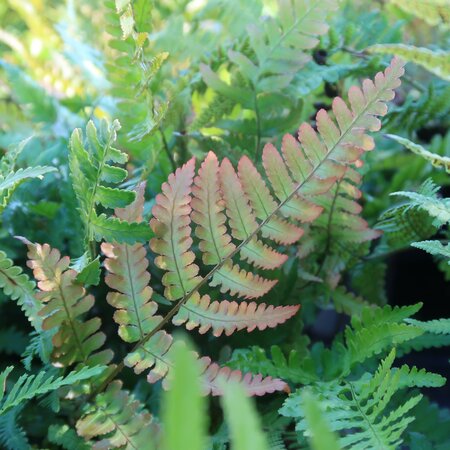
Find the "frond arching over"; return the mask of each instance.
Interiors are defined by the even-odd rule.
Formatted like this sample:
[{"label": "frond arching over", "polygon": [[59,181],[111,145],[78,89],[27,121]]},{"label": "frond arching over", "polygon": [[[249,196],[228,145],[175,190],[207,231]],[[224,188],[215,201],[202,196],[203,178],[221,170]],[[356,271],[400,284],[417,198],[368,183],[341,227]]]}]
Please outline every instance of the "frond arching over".
[{"label": "frond arching over", "polygon": [[[394,58],[390,66],[382,73],[377,74],[374,81],[365,80],[361,89],[355,86],[349,89],[349,107],[340,97],[333,100],[333,117],[323,109],[319,111],[316,117],[318,132],[307,123],[300,125],[298,141],[288,135],[284,137],[281,155],[272,144],[266,145],[263,151],[264,178],[245,155],[239,162],[237,172],[226,158],[219,164],[214,154],[209,153],[195,178],[195,164],[193,159],[177,170],[162,187],[162,193],[157,196],[150,224],[156,236],[151,241],[151,248],[157,254],[156,265],[166,272],[163,278],[166,298],[173,301],[192,298],[194,302],[199,302],[199,288],[209,281],[211,286],[218,286],[221,292],[248,299],[261,297],[273,287],[276,281],[241,268],[232,259],[239,254],[255,267],[268,266],[267,259],[272,259],[274,266],[283,263],[283,256],[268,244],[262,244],[262,237],[277,242],[294,242],[302,233],[297,222],[314,222],[322,210],[320,203],[330,188],[348,172],[348,178],[354,181],[356,172],[349,169],[349,165],[358,162],[362,152],[373,149],[374,141],[366,132],[379,130],[381,123],[377,116],[384,116],[387,111],[386,102],[394,97],[394,89],[399,86],[404,63]],[[370,239],[376,235],[365,232],[366,226],[355,214],[359,209],[357,203],[341,198],[342,222],[348,222],[349,233],[355,230],[363,234],[359,240]],[[195,234],[200,240],[200,249],[203,253],[203,263],[212,267],[206,278],[201,278],[192,247],[193,242],[192,221],[196,225]],[[350,190],[357,196],[354,186],[346,182]]]}]

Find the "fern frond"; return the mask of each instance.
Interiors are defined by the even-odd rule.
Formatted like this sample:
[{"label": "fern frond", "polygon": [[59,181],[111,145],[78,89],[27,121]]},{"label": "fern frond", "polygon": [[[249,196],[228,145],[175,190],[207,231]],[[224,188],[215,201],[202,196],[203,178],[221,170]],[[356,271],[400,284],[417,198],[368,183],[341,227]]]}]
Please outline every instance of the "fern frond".
[{"label": "fern frond", "polygon": [[412,246],[423,250],[430,254],[438,256],[442,256],[448,259],[448,264],[450,264],[450,244],[444,245],[439,241],[433,241],[429,241],[415,242],[411,244]]},{"label": "fern frond", "polygon": [[80,214],[85,228],[85,242],[86,250],[90,252],[89,243],[94,239],[98,241],[104,240],[132,243],[138,241],[142,242],[149,238],[149,229],[143,224],[129,223],[116,218],[108,217],[104,214],[97,214],[96,205],[100,205],[106,208],[117,208],[124,207],[132,202],[135,198],[135,192],[108,186],[111,184],[116,185],[124,180],[127,175],[127,171],[112,164],[116,163],[123,164],[128,160],[128,155],[113,147],[120,125],[118,121],[114,121],[110,127],[104,120],[99,135],[95,126],[91,120],[87,125],[86,134],[89,148],[84,147],[82,131],[78,128],[73,132],[70,140],[69,163],[71,176],[75,193],[79,203]]},{"label": "fern frond", "polygon": [[309,439],[313,450],[340,450],[341,448],[338,442],[337,436],[331,431],[330,426],[324,415],[319,402],[308,390],[303,395],[303,399],[305,419],[308,425]]},{"label": "fern frond", "polygon": [[[108,302],[117,309],[114,318],[119,325],[119,335],[127,342],[136,342],[147,338],[163,318],[155,315],[157,304],[151,301],[152,290],[148,285],[150,275],[147,270],[148,263],[145,250],[142,244],[129,245],[125,244],[109,244],[103,243],[102,248],[107,257],[105,264],[108,271],[106,282],[115,291],[108,294]],[[241,329],[251,330],[257,327],[261,329],[281,323],[296,313],[299,307],[276,307],[243,303],[239,305],[225,301],[220,303],[222,309],[215,311],[216,304],[211,305],[207,296],[196,306],[194,297],[183,308],[173,320],[177,326],[186,322],[186,327],[191,330],[194,326],[201,326],[201,333],[213,328],[215,335],[220,335],[224,330],[228,334]],[[144,345],[128,354],[124,361],[126,365],[133,368],[137,374],[149,369],[147,380],[152,383],[167,376],[173,367],[173,338],[164,331],[159,331],[146,341]],[[135,202],[123,209],[116,209],[116,215],[124,219],[140,222],[142,217],[144,186],[140,185]]]},{"label": "fern frond", "polygon": [[228,367],[220,367],[217,363],[212,363],[209,358],[205,357],[199,359],[203,366],[203,386],[207,394],[210,393],[214,396],[223,395],[223,382],[232,381],[241,385],[249,396],[260,396],[278,391],[282,391],[289,392],[289,386],[283,381],[277,378],[273,378],[269,376],[264,377],[260,374],[256,375],[249,373],[244,374],[238,370],[232,370]]},{"label": "fern frond", "polygon": [[[392,368],[396,350],[392,350],[386,359],[382,361],[375,374],[365,374],[356,381],[344,381],[321,382],[314,384],[310,388],[314,396],[320,400],[324,408],[324,416],[330,425],[331,430],[340,433],[339,443],[342,448],[349,448],[353,450],[386,449],[394,449],[399,447],[403,441],[402,436],[406,428],[415,418],[409,413],[421,399],[422,395],[412,396],[399,406],[395,406],[392,400],[394,395],[402,389],[412,386],[441,386],[445,380],[441,377],[404,366],[399,369]],[[305,400],[303,390],[298,390],[286,400],[280,412],[285,416],[294,417],[297,423],[296,429],[301,432],[307,432],[309,428],[305,419]]]},{"label": "fern frond", "polygon": [[450,158],[446,156],[443,156],[430,152],[420,145],[413,142],[405,138],[396,135],[388,134],[386,136],[402,145],[414,153],[420,156],[429,162],[435,167],[439,168],[443,168],[448,173],[450,173]]},{"label": "fern frond", "polygon": [[408,318],[417,312],[421,308],[422,304],[420,304],[403,307],[391,307],[387,305],[382,308],[364,308],[360,316],[352,316],[351,323],[351,327],[347,327],[345,331],[345,341],[350,353],[350,364],[363,361],[391,347],[414,339],[423,334],[424,331],[419,327],[403,322]]},{"label": "fern frond", "polygon": [[25,432],[18,422],[21,411],[21,407],[17,407],[12,410],[0,416],[0,445],[7,450],[30,450],[32,449]]},{"label": "fern frond", "polygon": [[101,322],[99,318],[93,318],[87,321],[82,321],[81,316],[93,307],[94,299],[91,295],[86,295],[85,289],[75,282],[77,274],[74,270],[69,268],[70,258],[61,256],[59,251],[51,248],[48,244],[41,245],[28,242],[28,266],[32,269],[40,291],[36,295],[39,301],[43,304],[38,314],[43,317],[42,327],[45,331],[57,328],[52,340],[54,347],[52,358],[59,364],[66,366],[79,362],[90,365],[107,364],[112,358],[112,351],[106,350],[97,352],[104,343],[105,335],[99,331]]},{"label": "fern frond", "polygon": [[405,11],[414,15],[432,26],[440,25],[442,24],[447,26],[450,25],[450,13],[448,9],[448,5],[446,0],[390,0],[390,2],[398,6]]},{"label": "fern frond", "polygon": [[405,61],[412,62],[421,66],[432,73],[445,80],[450,82],[450,53],[442,50],[432,50],[425,48],[402,44],[379,44],[371,46],[366,49],[369,53],[378,53],[398,56],[405,60]]},{"label": "fern frond", "polygon": [[42,179],[45,174],[56,171],[57,168],[45,166],[44,167],[40,166],[15,169],[15,164],[18,156],[30,140],[32,138],[28,138],[11,147],[8,152],[0,161],[0,213],[4,211],[10,200],[12,195],[19,185],[21,185],[26,180],[34,178]]},{"label": "fern frond", "polygon": [[40,306],[34,295],[35,285],[22,270],[19,266],[14,266],[12,260],[7,257],[6,253],[0,250],[0,287],[6,295],[15,300],[22,309],[29,320],[36,330],[40,330],[42,325],[42,320],[39,314]]},{"label": "fern frond", "polygon": [[104,393],[97,395],[94,405],[90,407],[76,425],[77,431],[79,435],[90,441],[95,438],[102,439],[91,444],[93,449],[115,448],[134,449],[140,449],[149,448],[157,433],[157,427],[153,421],[152,416],[147,412],[139,401],[134,399],[127,391],[123,389],[121,381],[113,381]]},{"label": "fern frond", "polygon": [[275,377],[295,383],[308,384],[317,378],[311,371],[310,361],[299,354],[296,350],[292,350],[286,358],[279,346],[272,346],[268,355],[265,350],[258,347],[252,347],[249,349],[234,351],[231,361],[228,362],[228,366],[234,369],[239,369],[243,371],[257,372],[258,371],[264,375]]},{"label": "fern frond", "polygon": [[[250,81],[256,92],[277,92],[288,85],[298,70],[312,58],[305,52],[316,46],[319,42],[318,37],[326,33],[328,29],[325,19],[327,13],[334,11],[337,7],[335,0],[317,1],[294,0],[287,2],[278,2],[279,11],[277,17],[270,17],[256,25],[248,27],[248,33],[251,47],[256,57],[252,60],[242,52],[231,50],[227,53],[229,57],[246,79]],[[253,99],[250,91],[225,84],[207,65],[202,65],[200,69],[204,79],[207,84],[222,95],[228,97],[247,108],[253,108]]]},{"label": "fern frond", "polygon": [[396,248],[408,246],[415,241],[426,239],[434,235],[437,230],[437,226],[433,225],[432,220],[425,210],[416,208],[412,208],[407,204],[403,204],[396,205],[382,213],[377,228],[383,231],[390,248]]},{"label": "fern frond", "polygon": [[[92,367],[84,367],[77,371],[74,371],[65,376],[56,377],[43,370],[36,375],[32,375],[24,374],[17,380],[5,396],[4,391],[0,392],[0,415],[15,407],[21,403],[34,397],[59,389],[60,387],[72,385],[81,381],[90,379],[101,374],[106,367],[98,366]],[[5,371],[0,374],[0,379],[4,387],[6,379],[14,367],[10,366]]]},{"label": "fern frond", "polygon": [[2,191],[11,189],[16,186],[23,181],[27,179],[37,178],[42,179],[44,175],[48,173],[55,172],[57,168],[51,167],[45,167],[38,166],[34,167],[28,167],[24,169],[21,168],[14,172],[10,172],[4,177],[0,175],[0,192]]},{"label": "fern frond", "polygon": [[67,425],[51,425],[48,430],[48,440],[52,443],[56,444],[66,450],[89,450],[91,447],[79,436],[75,430],[71,428]]},{"label": "fern frond", "polygon": [[[158,308],[157,304],[151,300],[153,291],[149,285],[150,275],[148,271],[148,262],[143,244],[137,243],[132,245],[126,244],[116,244],[102,243],[102,251],[107,257],[104,264],[108,272],[105,278],[106,284],[115,291],[107,294],[107,300],[116,310],[113,318],[119,325],[119,335],[125,342],[136,342],[145,337],[157,324],[163,318],[155,315]],[[136,200],[124,209],[116,209],[115,214],[118,218],[130,222],[141,223],[144,200],[145,183],[138,186]]]},{"label": "fern frond", "polygon": [[408,208],[418,208],[424,210],[434,219],[433,223],[437,228],[450,222],[450,200],[445,198],[440,198],[437,194],[438,188],[431,180],[427,180],[421,187],[419,192],[415,192],[401,191],[390,194],[392,195],[404,197],[408,199],[407,204]]},{"label": "fern frond", "polygon": [[168,108],[168,100],[156,101],[149,86],[150,82],[154,78],[169,55],[166,51],[147,59],[145,52],[148,41],[148,35],[151,30],[151,6],[147,2],[135,1],[116,2],[112,0],[107,0],[105,4],[107,11],[106,18],[107,25],[106,30],[112,38],[108,43],[111,51],[106,63],[109,81],[111,82],[111,94],[117,101],[117,113],[123,128],[123,134],[118,136],[118,142],[133,155],[143,155],[148,154],[148,149],[155,145],[151,135],[157,130],[164,119]]},{"label": "fern frond", "polygon": [[362,312],[364,307],[368,307],[368,304],[363,298],[359,297],[348,291],[342,286],[334,289],[331,295],[335,308],[337,312],[344,313],[350,316],[354,315],[360,315]]},{"label": "fern frond", "polygon": [[[245,298],[257,298],[268,292],[276,282],[242,270],[232,263],[233,256],[245,248],[247,256],[256,245],[266,254],[273,254],[269,248],[262,249],[257,240],[258,233],[275,238],[284,235],[284,241],[291,242],[301,234],[289,224],[286,231],[285,219],[310,222],[322,212],[316,198],[329,190],[337,178],[342,178],[351,163],[358,161],[362,152],[373,149],[373,140],[366,134],[366,130],[377,131],[381,125],[377,116],[387,113],[385,102],[393,97],[393,89],[399,85],[399,78],[403,72],[403,63],[395,59],[390,67],[375,77],[375,83],[367,79],[363,84],[363,90],[353,86],[349,92],[351,110],[341,98],[334,99],[333,110],[337,124],[324,109],[317,114],[318,133],[307,123],[300,126],[298,144],[293,137],[285,137],[283,143],[283,158],[270,143],[263,149],[263,162],[268,184],[246,156],[240,159],[237,175],[227,158],[219,167],[215,156],[209,154],[194,182],[194,159],[172,174],[162,188],[162,194],[157,196],[150,224],[156,236],[151,242],[151,249],[158,254],[155,264],[167,272],[163,278],[166,298],[173,301],[181,299],[199,301],[198,289],[211,277],[211,286],[220,286],[222,293],[229,292]],[[206,278],[200,277],[192,247],[191,217],[198,225],[197,235],[201,240],[201,248],[205,253],[203,261],[213,266]],[[227,233],[225,211],[228,217],[231,236]],[[261,265],[261,261],[254,257],[250,261],[255,265]],[[286,232],[290,230],[290,236],[286,239]],[[216,181],[218,172],[220,185]]]},{"label": "fern frond", "polygon": [[439,334],[445,334],[450,335],[450,319],[438,319],[424,322],[413,319],[407,319],[407,322],[420,327],[428,333]]}]

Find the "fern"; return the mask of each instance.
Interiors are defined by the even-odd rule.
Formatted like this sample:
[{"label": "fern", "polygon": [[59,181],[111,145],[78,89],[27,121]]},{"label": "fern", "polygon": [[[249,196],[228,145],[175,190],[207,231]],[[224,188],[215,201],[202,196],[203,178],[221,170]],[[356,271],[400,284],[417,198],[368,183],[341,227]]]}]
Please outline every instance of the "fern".
[{"label": "fern", "polygon": [[[0,415],[5,413],[23,402],[32,398],[58,389],[64,386],[72,385],[81,381],[87,380],[99,375],[105,368],[98,365],[94,367],[84,367],[77,371],[72,372],[65,376],[55,377],[44,371],[39,372],[37,375],[32,375],[24,374],[15,382],[13,386],[5,396],[4,387],[0,394]],[[13,369],[13,366],[9,366],[5,371],[0,374],[1,385],[5,386],[6,380]]]},{"label": "fern", "polygon": [[0,287],[7,296],[16,301],[32,324],[36,330],[40,330],[42,325],[42,320],[39,314],[39,305],[34,296],[34,291],[35,285],[22,270],[20,267],[14,266],[12,262],[3,251],[0,251]]},{"label": "fern", "polygon": [[370,53],[379,53],[398,56],[407,61],[413,62],[423,67],[434,74],[445,80],[450,81],[450,52],[446,52],[441,50],[430,50],[426,48],[410,46],[401,44],[384,44],[371,46],[366,50]]},{"label": "fern", "polygon": [[408,208],[418,208],[425,211],[434,219],[433,223],[437,228],[450,222],[450,201],[447,199],[442,199],[438,197],[437,193],[439,189],[431,180],[427,180],[421,187],[419,192],[409,192],[403,191],[392,193],[392,195],[404,197],[408,199],[407,204]]},{"label": "fern", "polygon": [[45,174],[56,171],[55,167],[40,166],[15,169],[16,159],[30,140],[30,137],[13,146],[9,151],[0,161],[0,213],[3,212],[10,200],[12,195],[19,185],[26,181],[26,180],[35,178],[42,179]]},{"label": "fern", "polygon": [[45,330],[57,329],[52,340],[54,347],[52,354],[52,359],[59,364],[66,367],[78,362],[93,366],[99,364],[106,364],[112,359],[112,352],[107,350],[96,352],[103,344],[105,337],[103,333],[99,331],[101,320],[95,317],[87,321],[82,321],[81,316],[92,308],[94,303],[94,298],[86,294],[84,288],[76,283],[75,279],[77,274],[73,269],[69,269],[70,257],[61,257],[60,252],[46,244],[42,246],[28,242],[28,254],[29,260],[28,265],[32,269],[40,290],[35,296],[43,303],[38,314],[44,318],[41,326]]},{"label": "fern", "polygon": [[448,259],[448,264],[450,264],[450,244],[444,245],[438,241],[423,241],[421,242],[415,242],[411,244],[413,246],[433,255],[439,256],[443,256],[444,258]]},{"label": "fern", "polygon": [[426,211],[415,208],[410,208],[406,203],[401,203],[390,208],[381,214],[377,227],[385,233],[386,240],[390,248],[398,248],[410,245],[412,242],[429,238],[435,234],[437,227],[433,225],[432,220],[429,216]]},{"label": "fern", "polygon": [[[388,99],[391,91],[402,71],[401,65],[396,60],[384,75],[378,74],[376,86],[370,82],[364,83],[365,95],[357,87],[350,89],[350,97],[353,108],[352,113],[341,99],[335,99],[334,110],[340,129],[335,124],[325,111],[319,111],[317,118],[320,136],[306,123],[300,127],[299,138],[303,148],[291,137],[285,137],[282,149],[285,161],[271,144],[264,148],[263,161],[268,179],[274,190],[277,201],[273,197],[264,181],[248,158],[241,158],[237,174],[226,158],[219,169],[215,157],[210,154],[203,164],[195,185],[202,188],[194,191],[192,206],[195,212],[194,221],[204,220],[198,233],[201,237],[201,246],[206,252],[203,262],[214,267],[204,279],[198,276],[198,267],[193,262],[193,254],[189,249],[192,241],[190,234],[191,187],[194,176],[194,164],[192,160],[176,172],[162,188],[163,193],[157,197],[151,226],[156,236],[151,242],[152,250],[159,255],[155,261],[156,265],[168,272],[162,280],[166,286],[165,295],[170,300],[182,299],[183,303],[198,296],[197,290],[211,277],[213,286],[220,286],[222,292],[230,292],[245,298],[262,296],[272,287],[274,283],[242,270],[231,262],[231,258],[239,252],[250,253],[258,242],[255,238],[258,232],[276,241],[285,243],[294,242],[302,233],[278,216],[310,222],[320,214],[321,208],[313,203],[315,196],[323,194],[332,186],[337,176],[345,174],[346,164],[358,159],[362,151],[372,148],[372,141],[359,129],[367,127],[377,129],[380,122],[373,116],[386,112],[379,98]],[[229,236],[223,226],[225,218],[221,208],[212,210],[212,205],[205,205],[199,196],[202,191],[219,201],[220,186],[223,190],[223,197],[232,232]],[[237,247],[231,243],[232,236],[241,242]],[[210,165],[210,175],[202,177]],[[214,180],[214,173],[219,179]]]},{"label": "fern", "polygon": [[[156,235],[149,244],[156,255],[155,264],[166,272],[163,278],[166,299],[178,302],[164,321],[173,317],[176,324],[187,322],[189,328],[200,325],[201,332],[213,327],[217,335],[225,329],[224,321],[234,323],[226,327],[229,333],[236,329],[272,326],[283,321],[296,311],[291,307],[275,310],[269,309],[265,317],[258,318],[266,309],[260,306],[255,317],[255,305],[244,305],[237,309],[234,304],[209,304],[209,298],[200,296],[199,289],[209,281],[211,286],[218,286],[221,292],[248,298],[262,297],[275,283],[242,268],[231,259],[239,253],[255,266],[269,267],[281,265],[286,258],[259,240],[258,233],[277,242],[290,243],[298,239],[302,230],[292,223],[286,222],[286,218],[310,222],[319,215],[322,209],[313,202],[315,197],[326,193],[336,180],[336,176],[343,175],[349,163],[358,159],[362,151],[372,148],[372,142],[362,129],[378,129],[379,121],[375,116],[387,112],[380,99],[389,100],[402,72],[402,63],[394,61],[384,74],[377,75],[375,84],[369,81],[364,83],[364,93],[356,87],[349,90],[353,113],[340,98],[334,101],[334,110],[340,130],[325,111],[320,111],[317,118],[319,135],[307,124],[301,125],[299,138],[303,148],[290,136],[285,137],[282,149],[284,159],[272,145],[266,145],[263,155],[264,168],[277,200],[273,196],[266,183],[247,157],[240,160],[237,174],[227,158],[220,165],[212,152],[208,155],[194,180],[194,159],[171,175],[162,188],[163,193],[157,196],[150,225]],[[137,342],[135,348],[125,359],[125,363],[138,373],[150,368],[149,381],[156,381],[169,372],[172,338],[157,325],[150,333],[141,328],[140,334],[129,338]],[[137,305],[148,303],[150,292],[142,282],[149,279],[142,251],[137,246],[135,255],[121,251],[123,262],[116,260],[118,254],[112,253],[108,263],[114,276],[110,277],[110,285],[117,289],[118,264],[126,268],[126,258],[133,257],[140,268],[137,280],[127,280],[128,285],[141,286],[133,293],[122,284],[119,288],[120,296],[115,296],[129,305],[131,319],[126,312],[115,316],[121,325],[135,323],[154,320],[155,307],[150,303],[147,311]],[[191,249],[191,210],[203,257],[203,263],[213,267],[206,276],[201,277]],[[253,392],[260,394],[258,379],[243,379]],[[284,383],[267,380],[268,390],[284,388]],[[204,360],[208,367],[205,371],[207,379],[212,375],[215,365],[209,366],[209,360]],[[221,392],[214,383],[215,374],[208,384],[213,393]],[[225,225],[227,218],[231,231],[229,235]],[[272,312],[281,312],[285,315],[277,318]],[[243,311],[250,311],[246,317]]]},{"label": "fern", "polygon": [[412,320],[408,323],[409,317],[419,311],[421,304],[405,307],[394,307],[386,306],[382,308],[367,305],[363,307],[360,313],[353,316],[350,325],[345,328],[343,339],[337,338],[329,350],[320,343],[316,343],[310,350],[305,347],[298,350],[293,350],[286,356],[279,346],[272,346],[269,353],[258,347],[234,352],[233,357],[229,363],[230,368],[251,372],[258,369],[263,375],[281,378],[291,383],[308,385],[320,379],[330,380],[337,379],[347,376],[360,364],[378,355],[382,355],[393,346],[397,345],[401,348],[410,346],[424,335],[425,330]]},{"label": "fern", "polygon": [[440,319],[423,322],[412,319],[408,319],[408,323],[418,326],[425,330],[426,332],[436,334],[445,334],[450,335],[450,319]]},{"label": "fern", "polygon": [[388,134],[387,137],[401,144],[414,153],[420,156],[429,162],[435,167],[439,168],[443,168],[448,173],[450,173],[450,157],[443,156],[430,152],[423,147],[407,139],[403,138],[399,136]]},{"label": "fern", "polygon": [[359,243],[374,239],[380,236],[380,232],[369,228],[367,222],[359,216],[362,208],[356,201],[363,195],[357,186],[361,184],[362,179],[361,175],[355,170],[350,168],[346,172],[345,176],[330,192],[330,196],[323,205],[328,213],[321,216],[315,225],[320,225],[326,230],[327,238],[330,242],[338,242],[344,246],[347,243]]},{"label": "fern", "polygon": [[8,450],[31,450],[31,446],[24,430],[18,422],[22,410],[19,406],[0,416],[0,443]]},{"label": "fern", "polygon": [[[275,18],[270,17],[258,26],[253,26],[248,29],[250,43],[255,55],[255,61],[250,60],[245,54],[234,51],[229,51],[229,58],[238,67],[240,71],[251,83],[256,93],[277,91],[289,84],[295,74],[310,58],[304,51],[315,47],[318,43],[317,37],[325,33],[328,28],[323,18],[327,12],[335,10],[337,5],[334,0],[323,2],[295,0],[288,2],[279,2],[279,17]],[[253,100],[250,93],[227,85],[220,80],[207,66],[203,65],[201,70],[206,83],[223,95],[231,98],[245,107],[253,108]]]},{"label": "fern", "polygon": [[151,6],[143,1],[134,2],[130,1],[114,2],[109,0],[105,2],[107,9],[107,32],[113,37],[109,42],[111,53],[106,65],[112,86],[111,92],[118,101],[117,109],[119,118],[124,129],[124,135],[119,137],[119,144],[125,144],[132,155],[144,156],[150,147],[155,144],[151,136],[159,127],[164,119],[168,109],[168,101],[155,98],[149,85],[160,70],[162,65],[169,55],[167,52],[161,52],[150,58],[146,56],[151,22]]},{"label": "fern", "polygon": [[450,21],[450,14],[448,10],[448,5],[446,4],[446,0],[390,0],[390,2],[398,6],[402,9],[425,21],[430,25],[434,26],[443,24],[447,26]]},{"label": "fern", "polygon": [[92,121],[87,124],[86,132],[88,143],[88,150],[83,146],[83,136],[80,129],[75,130],[72,134],[70,142],[69,163],[74,190],[79,203],[80,213],[85,229],[85,248],[90,254],[91,258],[94,257],[90,244],[94,239],[98,241],[105,239],[112,241],[125,241],[129,243],[137,241],[143,241],[149,237],[148,229],[142,224],[124,222],[116,218],[108,217],[104,213],[100,214],[97,213],[96,205],[101,205],[106,208],[124,207],[135,199],[134,192],[108,186],[108,184],[116,185],[124,180],[128,174],[126,170],[111,164],[112,163],[125,163],[128,159],[127,155],[112,146],[116,140],[116,132],[121,128],[117,120],[110,127],[103,121],[99,135]]},{"label": "fern", "polygon": [[156,427],[152,420],[152,416],[145,410],[140,402],[134,399],[127,391],[123,390],[121,382],[115,381],[109,385],[107,391],[97,396],[95,402],[76,424],[78,434],[88,440],[98,437],[102,439],[92,444],[91,448],[95,449],[110,448],[118,448],[135,449],[148,448],[151,444],[156,433]]},{"label": "fern", "polygon": [[304,410],[305,418],[308,424],[308,428],[312,434],[309,437],[313,450],[341,450],[336,435],[330,430],[330,426],[325,418],[319,402],[314,398],[312,394],[306,391],[303,395]]},{"label": "fern", "polygon": [[[409,386],[428,386],[432,387],[441,386],[445,381],[443,377],[405,366],[399,369],[391,368],[396,354],[393,349],[386,359],[382,361],[375,374],[365,374],[360,378],[356,380],[333,381],[328,383],[321,382],[311,386],[312,393],[321,400],[325,407],[324,414],[325,419],[329,422],[331,430],[342,434],[338,441],[342,448],[362,449],[397,448],[402,442],[402,436],[408,424],[414,420],[413,416],[409,414],[422,398],[420,394],[411,397],[399,406],[395,405],[394,396],[397,392]],[[296,430],[303,432],[309,430],[305,420],[305,397],[303,391],[299,390],[291,395],[280,411],[285,416],[294,417],[297,423]]]},{"label": "fern", "polygon": [[67,425],[50,425],[48,432],[48,437],[49,441],[53,443],[58,445],[66,450],[89,450],[90,446],[79,436],[75,430],[71,428]]},{"label": "fern", "polygon": [[[264,128],[276,127],[277,123],[276,119],[263,124],[262,120],[265,103],[260,98],[263,93],[267,95],[279,93],[290,84],[296,73],[312,58],[306,52],[319,44],[318,37],[326,33],[328,29],[325,19],[326,15],[337,8],[336,0],[317,1],[291,0],[289,1],[277,1],[278,11],[277,17],[268,17],[257,25],[250,26],[247,30],[251,49],[229,49],[228,54],[229,59],[239,75],[246,82],[229,84],[222,80],[218,74],[209,66],[205,64],[200,64],[200,69],[203,79],[208,86],[218,94],[240,105],[245,109],[253,110],[255,115],[254,123],[256,140],[255,145],[255,154],[259,156],[261,138]],[[285,122],[289,122],[290,117],[278,117],[279,125]],[[296,117],[299,106],[294,104],[292,108],[292,116]],[[292,102],[287,95],[281,108]]]}]

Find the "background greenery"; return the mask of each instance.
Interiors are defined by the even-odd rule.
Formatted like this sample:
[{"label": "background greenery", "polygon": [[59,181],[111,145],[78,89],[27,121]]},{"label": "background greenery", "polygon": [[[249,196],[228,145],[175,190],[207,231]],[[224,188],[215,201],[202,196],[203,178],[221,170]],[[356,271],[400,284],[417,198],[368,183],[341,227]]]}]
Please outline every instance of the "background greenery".
[{"label": "background greenery", "polygon": [[[444,449],[450,447],[449,389],[439,375],[419,373],[401,366],[406,363],[448,376],[450,320],[432,321],[448,316],[450,291],[449,206],[450,136],[448,129],[450,113],[449,25],[450,5],[446,0],[417,1],[340,1],[337,10],[323,9],[330,27],[314,50],[304,52],[312,58],[273,68],[270,77],[262,70],[257,82],[243,69],[235,55],[243,54],[263,67],[274,54],[259,56],[252,46],[249,27],[262,28],[266,17],[292,13],[290,3],[266,0],[144,1],[94,1],[8,0],[0,3],[0,147],[4,156],[0,163],[1,207],[0,249],[26,272],[26,247],[13,236],[24,236],[32,242],[47,243],[75,259],[86,253],[83,225],[69,171],[68,142],[74,128],[85,128],[88,121],[119,120],[118,147],[129,156],[126,166],[129,176],[120,187],[132,188],[140,181],[147,181],[144,211],[146,219],[166,177],[193,156],[202,159],[210,149],[235,163],[246,154],[259,165],[262,148],[269,141],[278,147],[285,132],[295,134],[300,123],[313,121],[319,108],[329,109],[334,96],[346,97],[348,87],[385,69],[394,53],[410,61],[403,83],[376,139],[376,150],[364,157],[361,212],[371,227],[384,231],[378,240],[360,243],[342,234],[331,207],[326,208],[323,223],[311,228],[290,252],[291,259],[273,275],[280,281],[264,301],[276,305],[302,304],[301,312],[291,321],[275,329],[219,337],[191,335],[199,352],[233,368],[279,377],[288,382],[293,393],[269,395],[255,402],[261,419],[251,415],[243,417],[255,449],[346,448],[379,448]],[[34,400],[6,405],[0,418],[0,445],[5,448],[88,448],[75,433],[76,410],[68,404],[64,384],[34,392]],[[8,390],[24,373],[71,376],[50,365],[45,339],[35,333],[7,287],[0,301],[0,337],[1,369],[15,365],[8,377]],[[156,419],[163,417],[172,441],[161,444],[173,450],[191,429],[201,428],[206,419],[170,414],[170,404],[191,390],[188,374],[180,383],[178,398],[167,398],[167,412],[160,413],[161,385],[151,385],[128,370],[120,374],[125,386]],[[244,437],[240,440],[236,413],[249,407],[232,387],[221,408],[217,398],[203,404],[194,395],[191,401],[208,417],[209,444],[194,442],[183,450],[228,448],[230,434],[235,438],[234,450],[251,450]],[[95,315],[109,319],[113,312],[104,300],[107,290],[103,282],[90,288],[96,295]],[[119,356],[125,352],[111,320],[103,320],[109,344]],[[159,270],[151,264],[153,286],[163,309],[167,308]],[[384,440],[380,447],[370,447],[369,427]],[[97,372],[80,372],[65,385],[80,383]],[[94,260],[99,249],[89,248],[87,260]],[[385,422],[390,415],[398,429]],[[18,181],[7,179],[15,172]],[[422,301],[422,308],[409,306]]]}]

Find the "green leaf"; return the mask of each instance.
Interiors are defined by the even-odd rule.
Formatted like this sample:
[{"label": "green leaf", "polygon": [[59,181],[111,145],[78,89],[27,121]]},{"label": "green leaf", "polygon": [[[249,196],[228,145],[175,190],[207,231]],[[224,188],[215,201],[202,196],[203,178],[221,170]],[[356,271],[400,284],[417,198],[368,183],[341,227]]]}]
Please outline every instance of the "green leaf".
[{"label": "green leaf", "polygon": [[[4,401],[0,404],[0,415],[23,402],[32,398],[58,389],[63,386],[69,386],[74,384],[91,378],[99,375],[105,370],[105,366],[96,366],[94,367],[84,367],[77,371],[71,371],[68,375],[57,377],[50,375],[45,371],[41,371],[36,375],[23,374],[16,382],[5,398],[3,393],[0,399]],[[13,369],[10,365],[5,371],[0,374],[0,383],[4,385],[7,377]]]},{"label": "green leaf", "polygon": [[201,383],[201,368],[198,360],[195,356],[180,340],[174,347],[174,365],[169,379],[170,387],[163,400],[162,413],[164,427],[163,450],[205,450],[207,441],[206,436],[207,423],[206,406],[206,399],[202,396]]},{"label": "green leaf", "polygon": [[52,167],[44,166],[37,166],[35,167],[29,167],[24,169],[20,168],[16,172],[12,172],[5,177],[5,178],[0,180],[0,192],[4,190],[9,189],[13,187],[18,183],[24,180],[32,178],[37,178],[42,179],[45,174],[56,171],[56,168]]},{"label": "green leaf", "polygon": [[405,138],[396,135],[388,134],[385,136],[396,141],[410,150],[414,153],[422,157],[431,163],[434,167],[441,168],[445,169],[447,173],[450,173],[450,158],[446,156],[443,156],[430,152],[423,147]]},{"label": "green leaf", "polygon": [[151,23],[151,11],[154,5],[152,0],[133,0],[133,7],[135,22],[135,28],[138,33],[145,32],[149,31]]},{"label": "green leaf", "polygon": [[235,382],[230,382],[223,385],[224,393],[222,404],[224,411],[225,419],[230,429],[231,445],[231,450],[269,450],[268,442],[262,430],[261,422],[259,418],[255,407],[250,398],[248,398],[243,388]]},{"label": "green leaf", "polygon": [[144,242],[149,240],[152,236],[152,232],[147,223],[143,222],[139,223],[135,222],[130,223],[116,218],[108,217],[104,214],[98,215],[93,215],[91,222],[94,238],[99,242],[104,239],[109,242],[125,243],[130,244],[137,242]]},{"label": "green leaf", "polygon": [[74,261],[71,267],[77,271],[78,273],[75,279],[76,282],[86,287],[93,285],[96,286],[100,283],[100,256],[90,262],[88,253],[84,253],[81,257]]},{"label": "green leaf", "polygon": [[337,436],[332,432],[328,423],[321,409],[320,404],[310,391],[305,390],[303,397],[305,417],[307,423],[310,436],[309,437],[310,443],[313,450],[338,450],[342,447],[338,444]]},{"label": "green leaf", "polygon": [[415,63],[421,66],[432,73],[445,80],[450,82],[450,53],[442,50],[431,50],[421,47],[415,47],[410,45],[398,44],[381,44],[377,45],[374,45],[365,49],[370,53],[377,53],[393,55],[400,57],[404,60]]}]

